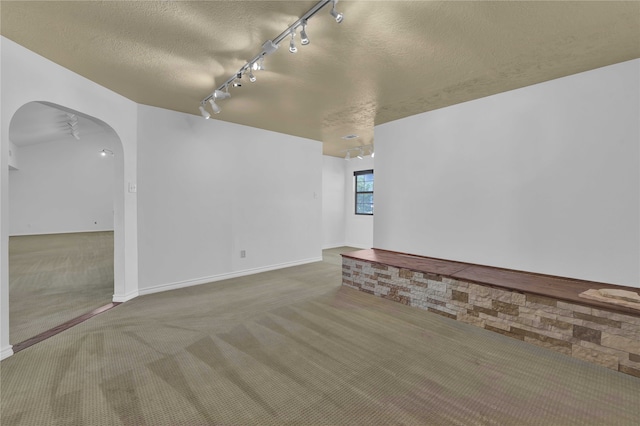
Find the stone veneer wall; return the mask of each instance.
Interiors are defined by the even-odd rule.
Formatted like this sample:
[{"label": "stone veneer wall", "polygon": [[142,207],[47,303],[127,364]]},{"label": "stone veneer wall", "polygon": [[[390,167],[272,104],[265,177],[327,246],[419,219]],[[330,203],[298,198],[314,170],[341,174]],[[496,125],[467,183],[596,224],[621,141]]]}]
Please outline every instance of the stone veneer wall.
[{"label": "stone veneer wall", "polygon": [[560,352],[564,354],[631,375],[640,377],[640,317],[602,310],[546,297],[466,282],[436,275],[343,257],[343,285],[407,305],[413,306],[514,338]]}]

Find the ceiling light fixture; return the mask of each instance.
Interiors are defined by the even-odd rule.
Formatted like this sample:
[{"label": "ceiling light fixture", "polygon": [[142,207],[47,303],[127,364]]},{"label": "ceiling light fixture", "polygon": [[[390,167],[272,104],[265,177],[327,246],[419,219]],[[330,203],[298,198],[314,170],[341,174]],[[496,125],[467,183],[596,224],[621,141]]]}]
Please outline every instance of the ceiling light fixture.
[{"label": "ceiling light fixture", "polygon": [[[264,58],[273,53],[278,49],[279,45],[287,36],[291,36],[289,49],[292,54],[298,52],[294,40],[297,28],[301,27],[301,44],[304,45],[310,44],[306,32],[307,21],[323,8],[330,3],[333,5],[330,13],[339,24],[343,19],[343,14],[337,12],[335,8],[338,0],[320,0],[310,9],[280,34],[272,40],[268,40],[261,46],[261,51],[240,68],[236,73],[221,85],[210,95],[202,100],[199,108],[203,118],[207,119],[211,116],[205,109],[206,103],[213,99],[218,100],[229,98],[228,88],[231,84],[234,87],[241,87],[241,82],[242,74],[249,73],[249,80],[254,83],[256,79],[252,72],[253,71],[265,70],[264,63]],[[219,92],[226,93],[227,97],[222,97],[215,95]],[[217,104],[210,102],[212,106]],[[219,109],[213,113],[219,113]],[[225,92],[221,92],[224,88]]]},{"label": "ceiling light fixture", "polygon": [[358,138],[359,136],[360,135],[353,134],[350,134],[342,136],[342,139],[348,140]]},{"label": "ceiling light fixture", "polygon": [[345,159],[346,160],[350,160],[351,158],[351,152],[353,151],[357,152],[356,158],[361,160],[365,157],[364,153],[367,149],[372,159],[373,158],[375,157],[374,148],[373,144],[369,145],[366,145],[349,148],[341,152],[346,152]]},{"label": "ceiling light fixture", "polygon": [[228,92],[228,88],[226,88],[227,90],[225,91],[220,90],[216,89],[213,94],[213,98],[214,98],[217,100],[222,100],[231,97],[231,94]]},{"label": "ceiling light fixture", "polygon": [[332,9],[330,12],[331,16],[333,16],[338,24],[342,22],[344,17],[342,13],[338,13],[335,8],[338,1],[339,0],[331,0],[333,1]]},{"label": "ceiling light fixture", "polygon": [[295,34],[296,36],[295,30],[291,32],[291,38],[290,43],[289,50],[291,53],[295,53],[297,52],[297,48],[295,45]]},{"label": "ceiling light fixture", "polygon": [[67,121],[70,126],[74,126],[77,125],[78,121],[78,119],[76,115],[74,114],[67,114],[68,119]]},{"label": "ceiling light fixture", "polygon": [[200,105],[199,109],[203,118],[205,119],[209,119],[211,117],[209,113],[208,113],[204,107],[204,105]]},{"label": "ceiling light fixture", "polygon": [[99,151],[101,156],[104,157],[108,156],[107,155],[111,156],[115,156],[114,155],[113,151],[106,149],[101,149],[103,150]]},{"label": "ceiling light fixture", "polygon": [[80,140],[79,132],[78,127],[78,118],[75,114],[67,113],[67,124],[69,127],[70,133],[76,140]]},{"label": "ceiling light fixture", "polygon": [[214,98],[208,99],[211,106],[212,111],[216,114],[220,113],[221,110],[219,106],[215,103]]},{"label": "ceiling light fixture", "polygon": [[311,42],[310,41],[306,33],[307,20],[303,20],[301,27],[302,26],[300,34],[301,40],[301,44],[303,45],[307,45]]}]

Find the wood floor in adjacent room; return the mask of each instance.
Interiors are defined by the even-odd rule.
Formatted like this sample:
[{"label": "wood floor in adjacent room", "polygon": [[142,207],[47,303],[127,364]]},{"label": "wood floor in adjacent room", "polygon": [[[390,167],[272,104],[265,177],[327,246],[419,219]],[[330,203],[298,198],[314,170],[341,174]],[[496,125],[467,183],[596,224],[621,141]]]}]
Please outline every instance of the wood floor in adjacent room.
[{"label": "wood floor in adjacent room", "polygon": [[640,379],[600,367],[453,320],[340,286],[339,249],[324,251],[326,261],[198,286],[139,297],[2,361],[1,366],[1,425],[67,424],[126,425],[357,425],[495,424],[500,425],[636,425],[640,416]]},{"label": "wood floor in adjacent room", "polygon": [[10,344],[17,344],[112,301],[114,287],[113,232],[76,233],[20,236],[9,237],[9,292],[10,314]]}]

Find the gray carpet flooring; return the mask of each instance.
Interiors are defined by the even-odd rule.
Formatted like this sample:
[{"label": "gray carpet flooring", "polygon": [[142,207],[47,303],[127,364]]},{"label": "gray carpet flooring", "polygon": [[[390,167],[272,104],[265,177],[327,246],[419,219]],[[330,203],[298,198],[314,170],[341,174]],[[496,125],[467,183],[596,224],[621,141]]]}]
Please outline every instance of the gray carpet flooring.
[{"label": "gray carpet flooring", "polygon": [[136,298],[52,338],[24,350],[1,362],[1,425],[73,424],[77,425],[379,425],[637,425],[640,418],[640,379],[632,377],[475,327],[340,286],[341,273],[337,249],[324,252],[326,261]]},{"label": "gray carpet flooring", "polygon": [[108,303],[112,300],[114,284],[113,261],[113,232],[78,233],[9,237],[9,292],[10,314],[10,343],[17,344],[67,321]]}]

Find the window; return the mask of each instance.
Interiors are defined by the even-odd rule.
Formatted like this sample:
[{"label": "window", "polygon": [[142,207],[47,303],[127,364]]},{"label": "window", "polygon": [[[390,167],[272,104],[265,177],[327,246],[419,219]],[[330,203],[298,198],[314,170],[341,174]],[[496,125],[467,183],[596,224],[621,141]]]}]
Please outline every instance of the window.
[{"label": "window", "polygon": [[360,215],[373,215],[374,207],[373,193],[374,189],[374,171],[372,170],[354,171],[355,183],[355,214]]}]

